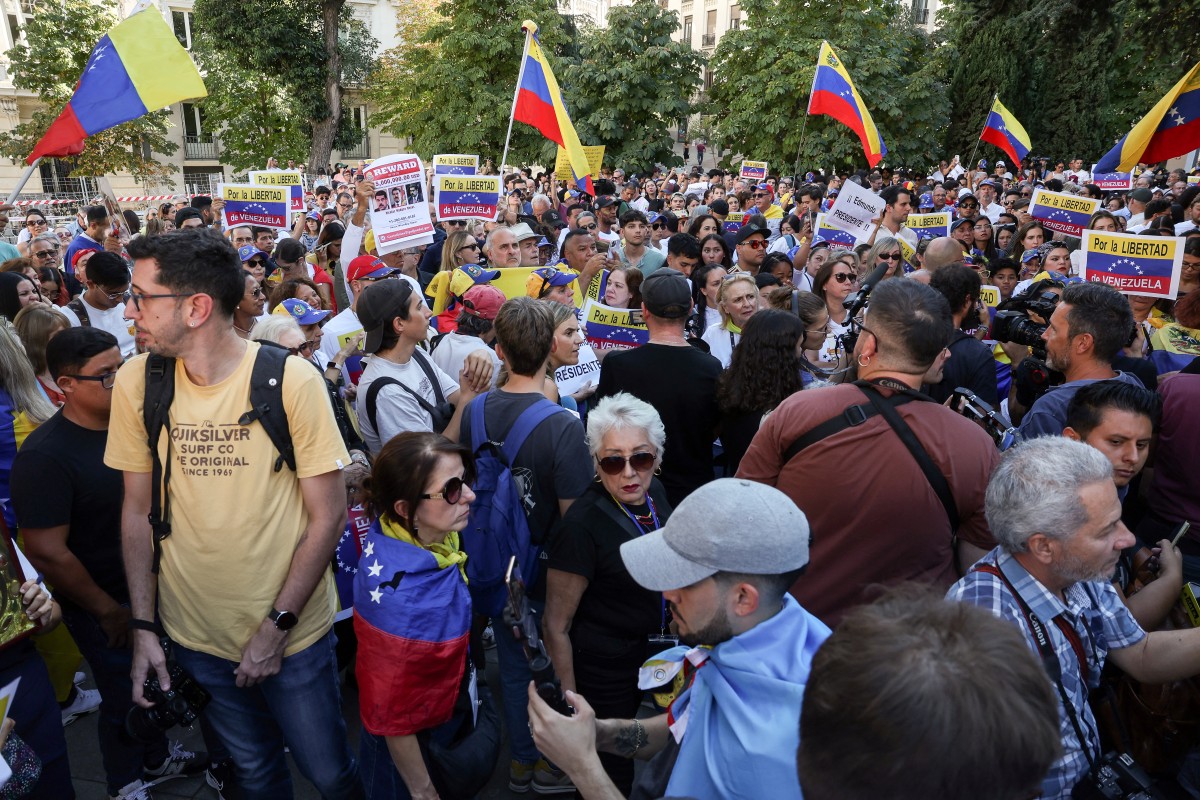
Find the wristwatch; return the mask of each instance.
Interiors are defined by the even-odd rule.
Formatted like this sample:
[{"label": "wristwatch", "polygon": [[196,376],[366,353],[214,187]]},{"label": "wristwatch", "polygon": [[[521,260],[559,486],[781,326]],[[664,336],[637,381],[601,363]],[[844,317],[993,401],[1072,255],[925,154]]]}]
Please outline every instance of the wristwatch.
[{"label": "wristwatch", "polygon": [[294,613],[290,611],[282,611],[272,608],[268,617],[279,631],[285,632],[289,631],[297,625],[298,621],[298,616]]}]

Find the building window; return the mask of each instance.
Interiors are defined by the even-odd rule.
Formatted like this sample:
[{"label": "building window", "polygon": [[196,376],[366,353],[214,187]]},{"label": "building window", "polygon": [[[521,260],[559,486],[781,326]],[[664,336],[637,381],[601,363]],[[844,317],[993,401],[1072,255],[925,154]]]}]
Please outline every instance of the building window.
[{"label": "building window", "polygon": [[740,6],[736,4],[730,7],[730,30],[740,30]]},{"label": "building window", "polygon": [[192,44],[191,19],[191,11],[172,10],[172,20],[173,28],[176,38],[185,49],[190,51]]},{"label": "building window", "polygon": [[707,65],[704,69],[703,81],[704,89],[707,91],[712,88],[713,80],[713,74],[711,69]]},{"label": "building window", "polygon": [[692,36],[693,20],[692,16],[685,16],[683,23],[683,29],[682,40],[690,45],[692,41]]},{"label": "building window", "polygon": [[929,13],[928,0],[913,0],[912,9],[913,22],[917,25],[923,25],[927,24],[929,17]]}]

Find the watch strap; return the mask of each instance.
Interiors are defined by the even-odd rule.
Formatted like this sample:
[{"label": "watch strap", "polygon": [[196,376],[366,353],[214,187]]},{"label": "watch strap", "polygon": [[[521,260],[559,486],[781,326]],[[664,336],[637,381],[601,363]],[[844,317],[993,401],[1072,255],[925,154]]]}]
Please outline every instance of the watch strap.
[{"label": "watch strap", "polygon": [[128,628],[131,630],[141,630],[148,631],[157,635],[163,635],[163,631],[160,625],[155,622],[136,618],[131,618],[128,622]]}]

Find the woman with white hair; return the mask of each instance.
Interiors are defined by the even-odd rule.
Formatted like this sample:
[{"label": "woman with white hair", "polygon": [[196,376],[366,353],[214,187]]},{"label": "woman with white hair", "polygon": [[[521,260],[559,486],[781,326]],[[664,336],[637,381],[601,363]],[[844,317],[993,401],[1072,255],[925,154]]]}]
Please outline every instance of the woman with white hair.
[{"label": "woman with white hair", "polygon": [[[575,501],[547,540],[548,565],[544,639],[563,687],[585,695],[600,718],[633,718],[643,695],[637,685],[638,670],[647,657],[675,645],[668,638],[668,619],[662,594],[643,589],[630,576],[619,554],[620,545],[661,527],[672,513],[664,488],[654,476],[662,459],[666,431],[655,407],[624,392],[603,399],[587,416],[587,442],[597,469],[597,480]],[[627,794],[633,782],[633,761],[601,754],[601,760],[612,781]]]}]

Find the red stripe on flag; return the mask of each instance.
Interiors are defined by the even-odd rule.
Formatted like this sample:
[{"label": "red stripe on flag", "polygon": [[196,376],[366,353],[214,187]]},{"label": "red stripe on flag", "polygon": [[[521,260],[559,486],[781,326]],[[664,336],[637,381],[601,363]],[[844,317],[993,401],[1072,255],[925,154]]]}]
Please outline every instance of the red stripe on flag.
[{"label": "red stripe on flag", "polygon": [[410,735],[444,723],[451,718],[466,662],[468,634],[464,632],[460,637],[443,642],[431,642],[391,635],[373,626],[356,613],[354,617],[354,627],[358,642],[356,672],[359,688],[359,704],[363,727],[376,736],[395,736]]},{"label": "red stripe on flag", "polygon": [[556,113],[553,106],[545,102],[534,93],[522,88],[519,93],[514,115],[515,120],[530,125],[538,130],[547,138],[561,146],[565,146],[564,138],[560,129]]},{"label": "red stripe on flag", "polygon": [[818,90],[812,96],[808,113],[829,115],[848,127],[858,135],[870,167],[874,167],[882,158],[882,154],[872,152],[867,136],[865,126],[855,106],[840,96],[823,90]]},{"label": "red stripe on flag", "polygon": [[1153,163],[1159,161],[1164,161],[1189,152],[1200,147],[1200,116],[1183,125],[1175,125],[1155,133],[1147,147],[1138,160],[1144,163]]},{"label": "red stripe on flag", "polygon": [[1004,153],[1008,155],[1012,163],[1020,165],[1021,161],[1010,141],[1003,133],[992,128],[985,128],[980,138],[984,142],[992,144],[1001,149]]},{"label": "red stripe on flag", "polygon": [[79,122],[69,102],[35,146],[27,159],[27,164],[31,164],[38,158],[46,156],[59,157],[66,157],[80,154],[83,150],[84,144],[87,134]]}]

